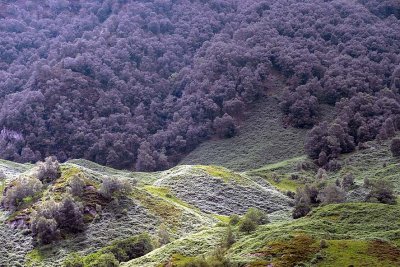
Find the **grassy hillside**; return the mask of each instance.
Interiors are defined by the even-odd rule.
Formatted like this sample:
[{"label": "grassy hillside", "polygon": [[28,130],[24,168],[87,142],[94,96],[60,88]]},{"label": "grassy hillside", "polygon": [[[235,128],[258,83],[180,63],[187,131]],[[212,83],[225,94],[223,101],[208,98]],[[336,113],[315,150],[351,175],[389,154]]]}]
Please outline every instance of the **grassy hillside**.
[{"label": "grassy hillside", "polygon": [[[235,214],[243,215],[249,208],[256,207],[268,213],[270,223],[258,227],[256,231],[249,234],[240,231],[238,226],[232,226],[235,243],[224,254],[231,262],[231,266],[269,266],[294,266],[301,263],[305,266],[400,266],[400,205],[389,205],[374,203],[360,203],[362,198],[357,198],[357,189],[348,192],[348,203],[327,205],[316,208],[307,216],[296,220],[291,219],[293,200],[286,196],[287,191],[294,191],[305,184],[317,181],[316,175],[318,170],[305,156],[296,156],[244,172],[236,172],[224,167],[212,165],[182,165],[163,172],[147,173],[135,173],[108,168],[83,160],[74,160],[61,165],[62,176],[42,190],[39,197],[29,200],[18,212],[10,213],[0,210],[0,237],[9,241],[0,245],[0,266],[60,266],[73,253],[90,257],[110,246],[118,240],[124,240],[141,233],[149,233],[156,249],[146,255],[121,264],[123,266],[183,266],[201,256],[213,255],[226,236],[230,215]],[[50,245],[34,247],[28,230],[16,220],[26,218],[44,199],[59,198],[73,175],[79,175],[96,188],[108,176],[135,184],[134,189],[126,198],[108,203],[101,203],[91,194],[85,193],[81,200],[85,207],[99,202],[102,206],[93,217],[87,218],[84,232],[70,235]],[[349,173],[353,174],[356,184],[361,186],[365,178],[372,180],[380,179],[391,181],[396,193],[400,192],[400,176],[398,160],[391,155],[388,142],[369,142],[367,148],[341,157],[342,167],[339,171],[325,173],[324,182],[332,183]],[[6,179],[1,181],[1,192],[21,174],[29,175],[34,166],[1,161],[0,168],[6,175]],[[164,245],[158,243],[160,229],[165,229],[171,242]],[[14,229],[18,224],[22,228]]]},{"label": "grassy hillside", "polygon": [[[243,234],[234,227],[234,233],[237,240],[227,252],[227,257],[231,259],[232,265],[236,262],[250,266],[266,266],[271,265],[281,267],[294,266],[301,263],[305,266],[399,266],[400,262],[400,219],[400,206],[394,206],[366,203],[359,204],[352,203],[346,204],[330,205],[316,209],[313,213],[302,219],[282,223],[274,223],[260,227],[257,231],[250,235]],[[221,225],[183,238],[156,250],[143,257],[131,261],[122,265],[127,267],[146,266],[155,266],[159,263],[169,263],[176,267],[196,256],[210,254],[221,242],[227,227]]]},{"label": "grassy hillside", "polygon": [[253,104],[240,125],[239,133],[234,138],[219,140],[211,140],[203,143],[181,161],[182,164],[220,165],[231,169],[240,171],[258,168],[266,164],[280,161],[291,157],[304,155],[304,146],[303,144],[306,130],[302,129],[296,129],[292,127],[285,127],[282,123],[282,116],[279,106],[279,101],[273,97],[266,97]]}]

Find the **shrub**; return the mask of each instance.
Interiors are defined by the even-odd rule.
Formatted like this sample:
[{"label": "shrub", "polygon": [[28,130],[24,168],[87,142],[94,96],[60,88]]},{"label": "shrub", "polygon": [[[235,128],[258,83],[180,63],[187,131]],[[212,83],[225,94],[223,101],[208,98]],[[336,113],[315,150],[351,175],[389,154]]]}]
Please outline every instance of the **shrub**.
[{"label": "shrub", "polygon": [[33,211],[30,216],[31,228],[32,233],[36,240],[40,244],[48,244],[56,240],[60,237],[60,233],[56,219],[55,219],[58,207],[57,208],[57,203],[51,200],[44,202],[38,207],[37,211]]},{"label": "shrub", "polygon": [[58,239],[60,234],[59,230],[57,228],[57,222],[53,219],[49,219],[35,215],[33,215],[31,225],[31,229],[32,233],[36,238],[37,242],[40,244],[49,244],[54,241]]},{"label": "shrub", "polygon": [[328,177],[325,169],[321,168],[319,168],[316,175],[316,179],[319,180],[326,180]]},{"label": "shrub", "polygon": [[72,177],[69,182],[70,189],[70,193],[74,196],[78,196],[79,197],[83,195],[85,185],[86,185],[83,179],[76,175]]},{"label": "shrub", "polygon": [[153,250],[153,245],[150,236],[147,234],[143,234],[126,239],[113,242],[111,246],[104,250],[113,254],[118,261],[123,262],[129,261],[129,260],[140,257],[148,253]]},{"label": "shrub", "polygon": [[115,241],[111,245],[104,248],[94,253],[90,254],[86,256],[81,256],[75,253],[70,255],[64,262],[64,267],[110,267],[119,266],[119,262],[125,262],[130,260],[136,258],[140,257],[150,252],[153,248],[151,240],[148,234],[141,234],[127,239]]},{"label": "shrub", "polygon": [[256,208],[251,208],[246,212],[245,217],[249,219],[258,225],[261,225],[266,224],[270,222],[266,213]]},{"label": "shrub", "polygon": [[214,121],[214,125],[215,131],[218,136],[222,138],[229,138],[234,136],[236,132],[236,126],[234,121],[232,117],[229,115],[225,113],[222,117],[217,117]]},{"label": "shrub", "polygon": [[230,226],[228,226],[227,229],[226,233],[224,237],[223,242],[224,247],[229,248],[235,243],[235,237]]},{"label": "shrub", "polygon": [[99,190],[100,194],[104,196],[105,198],[112,199],[113,197],[117,197],[118,198],[124,196],[128,194],[132,191],[132,187],[129,183],[128,181],[119,179],[114,177],[106,177],[103,181]]},{"label": "shrub", "polygon": [[390,183],[386,181],[382,180],[378,180],[372,183],[372,188],[370,192],[367,197],[367,201],[384,203],[385,204],[396,204],[396,198],[395,194],[393,190],[393,185]]},{"label": "shrub", "polygon": [[363,183],[363,187],[366,188],[370,188],[372,185],[372,181],[371,183],[370,179],[366,178],[364,178]]},{"label": "shrub", "polygon": [[84,224],[82,208],[79,204],[75,203],[71,196],[67,194],[63,199],[61,203],[57,207],[56,219],[59,228],[67,231],[71,233],[74,233],[82,231],[84,227]]},{"label": "shrub", "polygon": [[32,177],[25,177],[21,176],[7,187],[5,190],[4,196],[1,203],[4,208],[12,211],[18,209],[19,205],[22,203],[25,198],[32,197],[36,194],[41,190],[43,186],[41,182],[37,179]]},{"label": "shrub", "polygon": [[93,260],[87,261],[87,263],[83,266],[88,267],[117,267],[119,266],[119,262],[118,261],[112,253],[104,253],[106,254],[101,254],[97,257],[93,258]]},{"label": "shrub", "polygon": [[354,180],[354,176],[350,173],[347,174],[343,177],[341,185],[342,189],[347,190],[349,190],[353,188],[355,184]]},{"label": "shrub", "polygon": [[31,230],[36,240],[39,244],[48,244],[59,238],[60,230],[70,233],[75,233],[83,230],[84,225],[82,209],[79,204],[75,203],[71,196],[67,195],[62,198],[61,203],[57,203],[53,200],[48,200],[41,203],[37,208],[37,210],[32,212],[30,216]]},{"label": "shrub", "polygon": [[293,219],[297,219],[305,216],[311,211],[311,207],[309,203],[298,203],[300,204],[296,204],[294,209],[292,213],[292,215]]},{"label": "shrub", "polygon": [[238,224],[240,220],[240,216],[235,214],[231,215],[230,214],[229,220],[229,224],[234,226]]},{"label": "shrub", "polygon": [[240,221],[239,226],[239,231],[244,232],[248,234],[256,230],[257,228],[257,224],[249,218],[247,217],[245,217]]},{"label": "shrub", "polygon": [[47,157],[44,162],[39,162],[36,164],[35,175],[40,181],[45,182],[49,182],[53,181],[57,179],[61,176],[61,172],[60,165],[56,158],[54,157]]},{"label": "shrub", "polygon": [[319,191],[317,187],[313,185],[309,186],[310,185],[307,185],[302,188],[298,188],[296,189],[295,200],[295,205],[294,209],[292,213],[292,217],[295,219],[306,216],[311,210],[312,205],[318,205],[320,201],[318,198]]},{"label": "shrub", "polygon": [[400,157],[400,139],[398,138],[394,138],[391,143],[391,144],[390,148],[393,156],[396,157]]},{"label": "shrub", "polygon": [[63,266],[64,267],[85,267],[83,260],[83,257],[76,253],[72,253],[72,254],[68,256],[68,258],[64,261]]},{"label": "shrub", "polygon": [[342,189],[335,185],[329,185],[320,191],[318,198],[321,202],[321,203],[326,204],[337,203],[341,203],[345,201],[345,193]]},{"label": "shrub", "polygon": [[170,243],[170,235],[168,231],[166,226],[163,224],[161,224],[158,230],[157,234],[158,238],[158,243],[159,241],[160,246],[166,245],[166,244]]},{"label": "shrub", "polygon": [[328,244],[326,240],[324,239],[323,238],[320,242],[320,248],[323,249],[327,248],[328,246]]},{"label": "shrub", "polygon": [[76,253],[72,253],[64,262],[63,265],[65,267],[114,267],[119,266],[119,262],[118,261],[112,253],[107,253],[103,254],[99,253],[95,253],[91,254],[87,257],[83,257]]}]

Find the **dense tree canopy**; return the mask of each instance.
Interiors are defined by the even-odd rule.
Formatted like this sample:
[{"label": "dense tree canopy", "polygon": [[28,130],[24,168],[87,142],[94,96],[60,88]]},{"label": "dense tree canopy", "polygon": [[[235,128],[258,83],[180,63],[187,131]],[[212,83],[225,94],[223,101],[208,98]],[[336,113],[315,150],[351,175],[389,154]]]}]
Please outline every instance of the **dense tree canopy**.
[{"label": "dense tree canopy", "polygon": [[135,1],[117,0],[46,0],[21,0],[17,1],[2,1],[0,8],[0,129],[0,157],[22,162],[39,160],[54,154],[61,161],[71,158],[84,158],[119,168],[135,168],[139,170],[163,169],[177,163],[182,156],[196,147],[199,143],[213,135],[225,138],[235,135],[237,119],[252,102],[271,87],[271,78],[278,72],[286,78],[289,87],[281,107],[287,120],[296,127],[311,127],[318,122],[320,103],[339,105],[338,118],[330,125],[320,125],[311,132],[309,140],[323,140],[313,149],[307,149],[311,157],[325,164],[340,153],[351,151],[358,144],[377,137],[387,137],[400,127],[399,113],[400,67],[400,29],[398,0],[360,0],[356,2],[341,0],[270,1],[262,0],[139,0]]}]

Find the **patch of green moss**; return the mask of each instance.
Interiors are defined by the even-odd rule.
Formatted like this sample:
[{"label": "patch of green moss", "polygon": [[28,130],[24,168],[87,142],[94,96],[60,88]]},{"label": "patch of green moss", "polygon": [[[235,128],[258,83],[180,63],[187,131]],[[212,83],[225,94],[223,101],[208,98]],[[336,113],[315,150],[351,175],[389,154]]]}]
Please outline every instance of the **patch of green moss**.
[{"label": "patch of green moss", "polygon": [[233,172],[226,168],[221,166],[209,165],[211,166],[197,166],[195,167],[204,171],[213,177],[221,178],[224,182],[228,182],[232,180],[236,181],[237,182],[243,182],[243,178],[238,174]]},{"label": "patch of green moss", "polygon": [[289,178],[284,178],[278,181],[274,181],[271,177],[270,179],[267,179],[269,183],[281,191],[290,191],[295,192],[298,187],[302,185],[301,184],[293,180],[287,179]]},{"label": "patch of green moss", "polygon": [[194,207],[180,199],[176,197],[171,193],[169,188],[152,186],[144,186],[143,188],[148,192],[152,194],[162,198],[176,203],[179,205],[192,209],[196,209],[198,208]]},{"label": "patch of green moss", "polygon": [[31,251],[25,256],[26,264],[28,266],[37,266],[46,258],[46,254],[44,250],[37,248],[36,248]]},{"label": "patch of green moss", "polygon": [[323,258],[318,262],[317,266],[324,267],[349,266],[359,267],[364,266],[380,266],[385,267],[400,266],[400,249],[397,247],[387,242],[382,241],[350,240],[331,240],[327,242],[328,247],[322,251]]},{"label": "patch of green moss", "polygon": [[168,223],[169,225],[176,226],[180,225],[181,221],[182,211],[172,204],[170,202],[164,201],[164,199],[153,195],[149,193],[144,190],[138,188],[134,188],[132,193],[132,197],[140,202],[141,206],[142,205],[153,214],[162,218],[164,222]]},{"label": "patch of green moss", "polygon": [[230,217],[228,216],[216,214],[212,215],[219,220],[221,222],[225,224],[229,224],[230,222]]}]

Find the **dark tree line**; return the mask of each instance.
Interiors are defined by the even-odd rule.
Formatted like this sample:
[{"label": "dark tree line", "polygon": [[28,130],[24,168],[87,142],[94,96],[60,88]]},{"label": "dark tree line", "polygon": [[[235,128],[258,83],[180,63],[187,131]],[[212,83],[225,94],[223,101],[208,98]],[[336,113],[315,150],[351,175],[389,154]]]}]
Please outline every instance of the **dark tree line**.
[{"label": "dark tree line", "polygon": [[309,140],[322,140],[313,148],[307,149],[311,157],[324,164],[366,140],[388,136],[398,129],[398,91],[400,87],[400,62],[398,53],[400,49],[399,8],[397,1],[361,0],[357,3],[340,0],[273,1],[253,0],[181,0],[127,1],[123,0],[2,1],[0,12],[0,129],[0,157],[22,162],[39,160],[54,154],[62,161],[71,158],[84,158],[115,167],[142,170],[164,169],[178,162],[182,156],[192,150],[201,142],[214,135],[224,138],[232,137],[236,131],[236,121],[250,104],[271,87],[269,79],[277,69],[286,78],[290,89],[281,105],[289,123],[297,127],[311,127],[319,121],[321,103],[337,104],[342,112],[332,125],[320,125],[311,132]]}]

